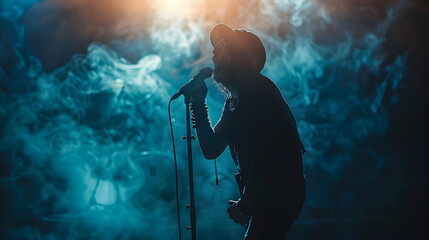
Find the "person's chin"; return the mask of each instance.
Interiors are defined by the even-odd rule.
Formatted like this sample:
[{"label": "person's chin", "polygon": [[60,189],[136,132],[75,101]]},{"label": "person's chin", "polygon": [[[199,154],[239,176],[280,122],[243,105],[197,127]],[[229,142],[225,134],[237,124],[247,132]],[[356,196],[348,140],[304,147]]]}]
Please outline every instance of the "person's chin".
[{"label": "person's chin", "polygon": [[220,67],[213,69],[213,80],[218,83],[222,84],[223,86],[227,86],[228,84],[228,70],[225,68],[218,68]]},{"label": "person's chin", "polygon": [[213,71],[213,80],[220,83],[222,82],[222,75],[218,68],[215,68]]}]

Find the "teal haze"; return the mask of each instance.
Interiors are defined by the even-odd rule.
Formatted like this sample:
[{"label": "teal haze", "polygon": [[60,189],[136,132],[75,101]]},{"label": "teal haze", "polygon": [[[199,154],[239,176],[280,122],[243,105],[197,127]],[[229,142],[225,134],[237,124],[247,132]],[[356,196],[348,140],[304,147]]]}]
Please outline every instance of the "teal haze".
[{"label": "teal haze", "polygon": [[[2,197],[0,222],[6,239],[177,239],[174,167],[167,112],[168,100],[199,68],[212,65],[208,33],[213,25],[197,21],[172,21],[170,25],[158,25],[131,39],[119,38],[88,40],[84,51],[71,54],[64,64],[47,69],[38,46],[25,32],[38,23],[38,18],[22,20],[22,16],[39,1],[1,1],[2,38],[0,79],[1,165],[0,185]],[[405,73],[407,54],[385,50],[387,32],[406,6],[394,2],[386,8],[383,17],[362,29],[329,13],[319,1],[295,1],[260,0],[260,14],[269,24],[269,28],[249,21],[240,26],[258,34],[267,49],[267,61],[263,73],[277,83],[294,112],[302,139],[309,153],[303,160],[308,182],[308,196],[303,211],[289,234],[300,239],[312,239],[316,236],[324,236],[330,239],[364,239],[366,224],[394,225],[398,219],[392,217],[400,204],[399,197],[407,186],[400,183],[404,178],[404,164],[387,138],[391,113],[395,109]],[[241,239],[244,229],[230,221],[226,212],[228,199],[238,199],[238,191],[233,178],[235,168],[227,150],[217,161],[220,186],[215,186],[214,163],[205,159],[194,141],[194,165],[198,226],[198,234],[201,239]],[[184,208],[189,200],[185,142],[180,138],[185,134],[183,98],[172,103],[172,113],[178,154],[179,184],[182,226],[189,225],[189,212]],[[208,78],[209,93],[207,99],[213,125],[220,115],[224,97]],[[334,222],[348,222],[343,233],[333,233],[319,226],[332,227]],[[48,22],[39,34],[43,36],[55,27],[55,22]],[[184,240],[190,237],[189,231],[183,230]]]}]

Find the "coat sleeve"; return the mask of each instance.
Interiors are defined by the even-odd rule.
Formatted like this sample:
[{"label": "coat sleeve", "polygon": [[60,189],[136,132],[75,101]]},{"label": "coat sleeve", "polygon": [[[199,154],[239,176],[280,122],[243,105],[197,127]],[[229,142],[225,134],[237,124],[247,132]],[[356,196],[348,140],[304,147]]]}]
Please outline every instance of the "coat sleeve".
[{"label": "coat sleeve", "polygon": [[264,92],[259,89],[258,94],[252,94],[247,96],[242,100],[246,103],[242,108],[244,116],[248,119],[246,128],[251,132],[250,137],[251,155],[244,192],[238,204],[238,208],[245,214],[251,215],[254,210],[264,204],[264,200],[268,197],[273,197],[269,194],[275,187],[275,181],[284,174],[285,159],[288,138],[293,138],[289,132],[288,128],[292,123],[284,109],[283,98],[275,91],[268,91]]},{"label": "coat sleeve", "polygon": [[252,215],[253,210],[262,204],[265,194],[266,189],[269,188],[270,176],[269,166],[267,161],[270,154],[270,138],[274,130],[273,122],[269,120],[276,116],[268,116],[269,112],[263,105],[261,101],[257,101],[253,96],[248,96],[241,101],[246,103],[243,104],[241,110],[246,118],[247,119],[246,128],[250,133],[251,157],[247,172],[245,187],[241,198],[238,204],[238,208],[245,214]]}]

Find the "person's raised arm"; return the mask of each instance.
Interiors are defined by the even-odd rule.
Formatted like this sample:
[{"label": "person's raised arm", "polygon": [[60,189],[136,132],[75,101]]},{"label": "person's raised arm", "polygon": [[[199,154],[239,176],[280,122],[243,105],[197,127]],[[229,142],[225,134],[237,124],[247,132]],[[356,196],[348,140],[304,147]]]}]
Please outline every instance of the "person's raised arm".
[{"label": "person's raised arm", "polygon": [[207,92],[207,88],[204,81],[199,81],[201,82],[196,83],[191,93],[191,100],[192,120],[195,125],[197,133],[198,140],[203,154],[205,158],[210,159],[214,159],[218,157],[224,150],[228,144],[226,134],[226,129],[227,120],[223,111],[220,119],[214,128],[212,128],[208,117],[208,112],[205,100]]}]

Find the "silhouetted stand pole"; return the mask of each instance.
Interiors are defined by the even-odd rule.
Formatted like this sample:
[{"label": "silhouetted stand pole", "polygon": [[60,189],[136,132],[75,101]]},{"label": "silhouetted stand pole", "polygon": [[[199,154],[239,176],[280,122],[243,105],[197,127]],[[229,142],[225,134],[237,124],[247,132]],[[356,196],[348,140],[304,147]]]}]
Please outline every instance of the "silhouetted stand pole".
[{"label": "silhouetted stand pole", "polygon": [[191,224],[190,228],[188,225],[187,229],[192,231],[192,240],[196,240],[196,210],[194,198],[194,194],[193,173],[192,150],[192,140],[195,140],[195,137],[191,135],[190,110],[189,111],[190,100],[189,96],[186,95],[188,94],[184,94],[186,109],[186,124],[187,134],[185,138],[187,143],[188,159],[189,177],[190,199],[190,205],[187,206],[187,208],[190,208],[190,216]]}]

